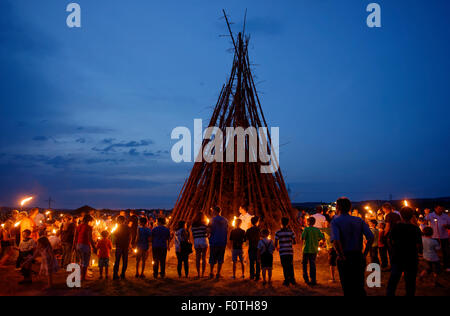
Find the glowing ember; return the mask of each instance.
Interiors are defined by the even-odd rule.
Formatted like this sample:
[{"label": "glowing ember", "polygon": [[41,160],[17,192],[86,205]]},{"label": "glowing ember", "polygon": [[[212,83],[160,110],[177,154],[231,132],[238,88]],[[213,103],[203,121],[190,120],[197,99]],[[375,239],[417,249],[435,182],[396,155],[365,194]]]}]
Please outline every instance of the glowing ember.
[{"label": "glowing ember", "polygon": [[20,202],[21,207],[22,206],[24,206],[24,204],[25,204],[33,199],[33,197],[29,197],[24,199]]}]

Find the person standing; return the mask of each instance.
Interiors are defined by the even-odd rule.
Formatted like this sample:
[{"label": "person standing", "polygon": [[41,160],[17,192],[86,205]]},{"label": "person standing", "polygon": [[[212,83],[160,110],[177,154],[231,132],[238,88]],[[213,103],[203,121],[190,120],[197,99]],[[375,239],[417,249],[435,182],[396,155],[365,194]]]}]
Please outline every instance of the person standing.
[{"label": "person standing", "polygon": [[64,268],[71,263],[72,259],[73,244],[75,235],[75,231],[76,227],[72,220],[72,217],[69,215],[65,215],[63,218],[63,222],[60,227],[60,231],[62,250],[62,267]]},{"label": "person standing", "polygon": [[90,263],[91,251],[91,246],[95,253],[96,251],[96,246],[93,240],[93,228],[88,224],[94,220],[90,215],[85,215],[83,218],[82,223],[77,227],[74,238],[74,242],[73,249],[76,249],[80,257],[81,261],[81,279],[83,282],[86,278],[86,274]]},{"label": "person standing", "polygon": [[[136,244],[137,255],[136,256],[136,271],[135,278],[145,278],[144,272],[145,270],[146,261],[148,257],[148,253],[151,236],[151,229],[147,227],[148,222],[146,217],[140,217],[139,220],[139,225]],[[139,275],[139,268],[141,262],[141,272]]]},{"label": "person standing", "polygon": [[230,236],[230,240],[232,243],[232,251],[233,273],[233,279],[236,279],[236,266],[239,259],[239,263],[240,262],[242,270],[242,279],[246,278],[245,277],[245,267],[243,259],[243,245],[245,241],[245,232],[242,228],[241,230],[242,220],[237,218],[236,223],[236,228],[231,231]]},{"label": "person standing", "polygon": [[129,251],[131,244],[131,235],[130,228],[125,222],[125,218],[121,214],[117,219],[118,227],[114,234],[114,241],[116,246],[115,255],[115,261],[113,269],[113,280],[119,280],[119,269],[121,258],[122,260],[122,269],[120,277],[123,281],[126,277],[126,272],[128,264],[128,257]]},{"label": "person standing", "polygon": [[220,275],[222,267],[224,260],[224,256],[227,243],[228,227],[228,222],[225,218],[221,216],[221,210],[219,206],[215,206],[213,210],[213,218],[210,227],[210,256],[209,260],[210,266],[210,279],[214,278],[214,268],[217,263],[217,270],[216,279],[220,279],[221,275]]},{"label": "person standing", "polygon": [[385,214],[385,223],[386,225],[384,229],[384,236],[386,241],[386,245],[389,259],[389,263],[391,266],[393,252],[392,245],[390,237],[390,233],[393,228],[398,223],[401,221],[401,217],[398,213],[393,211],[392,205],[390,203],[387,203],[383,204],[382,209]]},{"label": "person standing", "polygon": [[205,221],[205,215],[201,212],[197,214],[197,215],[192,225],[191,230],[194,241],[194,247],[196,254],[196,265],[198,276],[198,278],[203,277],[206,269],[206,256],[208,248],[207,235],[207,227]]},{"label": "person standing", "polygon": [[[331,221],[332,234],[331,239],[338,254],[338,260],[337,262],[341,285],[345,296],[365,296],[364,281],[365,259],[370,251],[374,237],[369,227],[361,218],[349,215],[352,205],[348,198],[342,197],[337,200],[336,205],[337,216]],[[363,254],[363,236],[365,236],[367,241]]]},{"label": "person standing", "polygon": [[434,213],[430,213],[426,218],[429,222],[429,226],[433,229],[433,233],[432,238],[436,240],[440,243],[442,253],[444,269],[448,272],[450,272],[450,250],[448,229],[450,229],[450,217],[444,213],[444,209],[442,205],[437,205]]},{"label": "person standing", "polygon": [[245,238],[248,242],[248,252],[250,268],[250,279],[256,281],[260,281],[261,265],[258,259],[258,245],[261,237],[260,234],[260,228],[258,227],[259,217],[255,216],[251,219],[252,226],[246,231]]},{"label": "person standing", "polygon": [[[324,236],[320,229],[314,226],[315,224],[315,218],[311,216],[308,220],[308,226],[304,230],[301,237],[303,241],[303,258],[302,262],[303,270],[303,276],[305,283],[312,286],[317,285],[316,272],[316,260],[318,252],[319,245],[319,241],[324,239]],[[310,267],[310,271],[309,276],[307,270],[309,262]]]},{"label": "person standing", "polygon": [[419,252],[422,252],[422,238],[420,229],[411,223],[414,211],[411,207],[402,207],[401,212],[402,222],[398,223],[392,229],[390,237],[392,248],[392,254],[391,273],[387,287],[387,296],[395,296],[397,286],[403,274],[405,282],[406,294],[408,296],[414,296],[416,289],[416,279],[418,271],[418,265],[419,261],[418,256]]},{"label": "person standing", "polygon": [[131,244],[132,248],[135,248],[137,243],[137,239],[139,223],[139,219],[134,210],[131,210],[129,220],[128,218],[129,224],[131,237]]},{"label": "person standing", "polygon": [[165,278],[165,270],[167,254],[169,248],[169,244],[171,236],[170,231],[165,225],[166,221],[164,217],[159,217],[157,221],[158,225],[152,229],[152,249],[154,265],[153,266],[153,275],[155,279],[158,278],[158,271],[161,278]]},{"label": "person standing", "polygon": [[281,220],[282,227],[281,230],[277,231],[275,235],[275,246],[277,250],[278,248],[281,263],[283,268],[284,279],[283,285],[288,286],[291,284],[296,285],[294,270],[293,261],[293,244],[295,244],[295,234],[288,226],[289,222],[289,218],[283,217]]},{"label": "person standing", "polygon": [[316,220],[315,221],[314,227],[321,229],[325,228],[326,226],[326,218],[323,214],[323,207],[320,205],[319,204],[316,208],[316,213],[311,216],[312,217]]},{"label": "person standing", "polygon": [[182,277],[182,268],[184,264],[185,277],[188,278],[189,274],[189,256],[192,251],[192,246],[189,242],[189,234],[186,228],[186,223],[183,221],[179,221],[177,227],[175,235],[175,250],[177,258],[177,271],[180,278]]}]

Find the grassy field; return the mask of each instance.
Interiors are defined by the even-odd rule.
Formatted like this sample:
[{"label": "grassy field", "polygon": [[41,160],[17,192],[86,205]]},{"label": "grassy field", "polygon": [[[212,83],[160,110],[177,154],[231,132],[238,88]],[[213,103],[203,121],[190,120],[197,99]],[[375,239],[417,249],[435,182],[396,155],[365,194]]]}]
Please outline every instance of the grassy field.
[{"label": "grassy field", "polygon": [[[263,286],[261,282],[250,281],[247,274],[245,280],[240,279],[232,280],[231,258],[227,255],[222,280],[195,279],[196,272],[193,254],[190,261],[191,278],[178,278],[176,271],[176,258],[173,252],[169,255],[167,270],[167,278],[155,280],[152,277],[151,259],[148,260],[146,271],[147,280],[135,279],[135,259],[133,255],[130,256],[126,280],[121,281],[103,280],[98,280],[98,268],[94,266],[91,278],[82,284],[82,288],[76,289],[68,289],[65,281],[68,273],[61,269],[55,276],[55,287],[50,290],[41,290],[46,286],[46,281],[42,279],[37,279],[30,285],[17,285],[22,278],[12,265],[0,268],[0,278],[2,282],[0,289],[0,295],[15,295],[36,296],[47,295],[68,296],[91,295],[126,296],[254,296],[341,296],[342,292],[339,282],[330,284],[327,260],[327,254],[323,252],[319,255],[317,263],[318,285],[313,287],[307,286],[303,281],[299,254],[297,253],[294,264],[298,285],[287,287],[282,285],[283,278],[281,266],[276,253],[274,263],[273,286]],[[442,287],[436,288],[429,279],[417,282],[417,295],[424,296],[450,296],[450,273],[444,271],[441,276]],[[382,273],[382,288],[367,289],[368,295],[373,296],[385,295],[387,281],[390,273]],[[404,295],[403,280],[398,289],[397,295]],[[34,270],[39,270],[37,265]],[[93,258],[97,261],[95,254]]]}]

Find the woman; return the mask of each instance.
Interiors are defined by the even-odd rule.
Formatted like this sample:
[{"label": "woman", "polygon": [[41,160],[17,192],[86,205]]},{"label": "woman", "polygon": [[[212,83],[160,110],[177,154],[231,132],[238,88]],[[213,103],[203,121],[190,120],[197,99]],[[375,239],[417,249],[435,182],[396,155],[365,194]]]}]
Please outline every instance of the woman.
[{"label": "woman", "polygon": [[184,263],[185,276],[188,277],[189,271],[189,255],[191,252],[189,241],[189,235],[185,227],[185,222],[181,220],[178,224],[177,229],[175,235],[175,247],[177,259],[178,259],[177,270],[180,279],[182,275],[182,266]]},{"label": "woman", "polygon": [[[203,278],[205,273],[206,265],[206,256],[208,248],[207,237],[207,226],[205,222],[205,218],[204,214],[200,211],[195,218],[191,229],[194,240],[194,246],[196,253],[196,265],[198,276],[198,278]],[[200,271],[200,265],[202,262],[202,268]]]},{"label": "woman", "polygon": [[77,250],[81,260],[81,280],[84,281],[86,277],[87,270],[89,266],[91,254],[91,245],[96,253],[96,248],[93,239],[93,228],[88,224],[94,219],[89,215],[84,215],[82,222],[76,229],[73,248]]}]

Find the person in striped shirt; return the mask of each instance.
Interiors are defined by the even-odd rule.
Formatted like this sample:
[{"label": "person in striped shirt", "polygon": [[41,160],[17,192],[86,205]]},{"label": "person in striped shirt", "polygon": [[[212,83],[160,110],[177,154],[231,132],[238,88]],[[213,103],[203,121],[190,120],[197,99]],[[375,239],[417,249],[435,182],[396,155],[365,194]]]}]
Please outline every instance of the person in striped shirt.
[{"label": "person in striped shirt", "polygon": [[293,263],[293,244],[296,244],[295,237],[295,233],[288,227],[289,219],[285,217],[281,218],[282,229],[276,232],[275,237],[275,248],[279,251],[281,264],[282,264],[285,281],[284,280],[283,285],[288,286],[291,284],[296,286]]},{"label": "person in striped shirt", "polygon": [[[194,241],[194,246],[196,254],[196,266],[198,274],[198,278],[203,278],[205,273],[206,265],[206,256],[208,248],[207,235],[207,226],[205,221],[205,217],[203,213],[199,212],[195,218],[191,230]],[[202,270],[199,269],[202,262]]]}]

